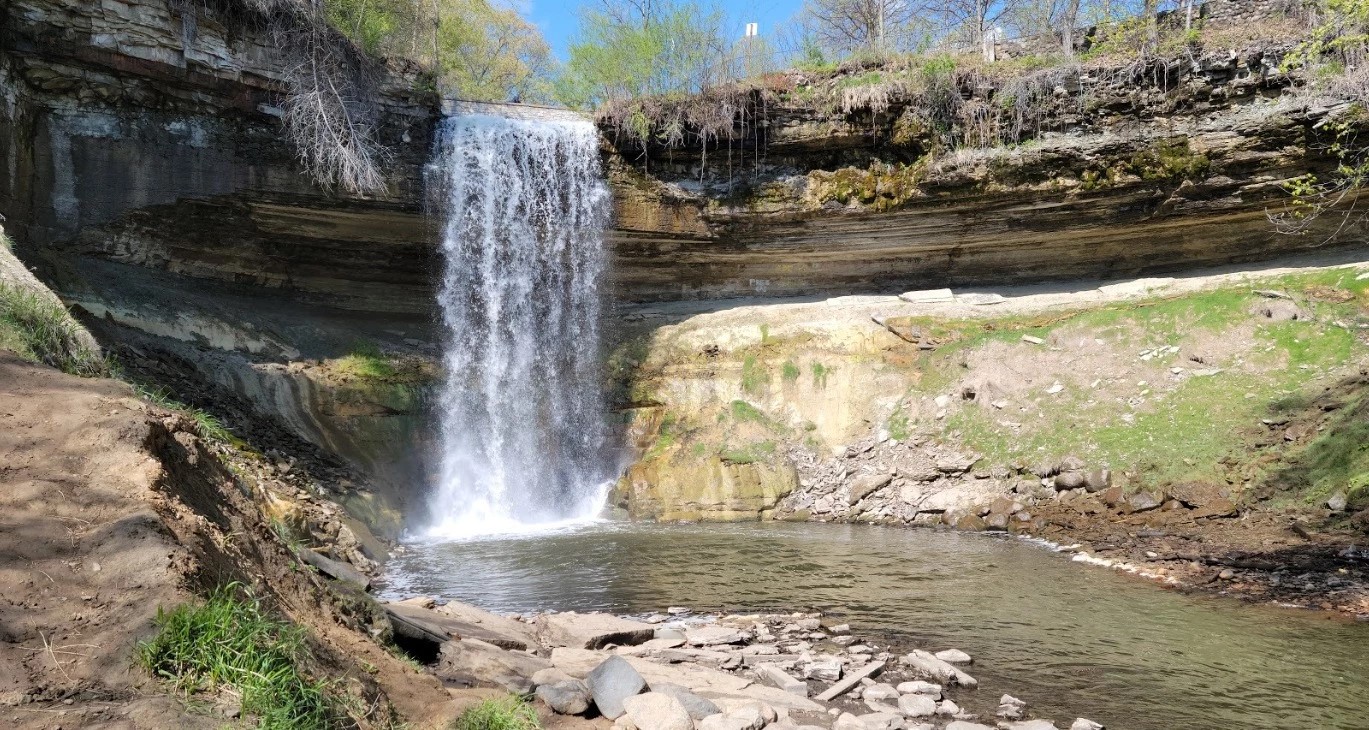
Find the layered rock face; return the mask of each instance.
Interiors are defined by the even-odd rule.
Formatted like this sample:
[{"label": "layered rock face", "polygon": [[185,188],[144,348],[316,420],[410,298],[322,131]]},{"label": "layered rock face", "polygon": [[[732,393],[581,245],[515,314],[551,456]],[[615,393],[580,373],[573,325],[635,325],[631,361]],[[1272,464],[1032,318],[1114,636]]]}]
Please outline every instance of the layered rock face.
[{"label": "layered rock face", "polygon": [[[825,110],[794,90],[757,92],[743,101],[757,117],[704,151],[695,140],[671,150],[653,140],[645,150],[625,130],[605,129],[627,163],[614,168],[620,205],[616,268],[620,291],[637,300],[893,292],[943,284],[962,285],[1138,275],[1191,266],[1257,260],[1321,243],[1333,225],[1300,239],[1276,233],[1266,215],[1286,205],[1285,182],[1300,175],[1333,169],[1317,124],[1344,105],[1317,106],[1286,94],[1295,80],[1278,69],[1286,45],[1250,51],[1210,53],[1190,62],[1125,69],[1073,67],[1006,80],[983,79],[957,90],[970,105],[1005,118],[985,124],[997,130],[1012,124],[1013,95],[1036,94],[1026,122],[1033,126],[1017,146],[935,152],[937,142],[893,81],[870,102],[827,81],[831,107]],[[1363,230],[1338,239],[1351,244],[1363,241]],[[816,83],[800,76],[788,79],[791,84]]]},{"label": "layered rock face", "polygon": [[394,447],[423,439],[423,383],[347,384],[309,377],[319,363],[347,354],[361,342],[397,353],[430,354],[432,236],[422,213],[422,169],[439,112],[438,100],[409,69],[390,67],[372,74],[378,115],[374,134],[392,153],[385,192],[363,197],[322,188],[301,171],[295,149],[283,139],[280,106],[292,57],[242,3],[169,3],[163,0],[17,0],[0,9],[0,206],[22,257],[71,302],[102,320],[102,332],[137,347],[121,353],[134,373],[156,374],[168,360],[196,368],[164,383],[190,399],[189,376],[220,389],[205,399],[239,399],[325,450],[340,454],[385,485],[417,485],[422,472],[409,450]]}]

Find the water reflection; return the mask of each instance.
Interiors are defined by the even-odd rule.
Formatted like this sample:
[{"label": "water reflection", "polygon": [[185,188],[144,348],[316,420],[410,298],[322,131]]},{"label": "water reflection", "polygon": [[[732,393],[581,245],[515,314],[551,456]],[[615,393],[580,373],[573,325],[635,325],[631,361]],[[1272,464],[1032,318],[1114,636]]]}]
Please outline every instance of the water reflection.
[{"label": "water reflection", "polygon": [[766,524],[742,525],[610,525],[538,537],[417,546],[393,563],[386,593],[440,595],[503,611],[598,610],[631,613],[682,605],[703,609],[750,610],[815,608],[845,616],[854,626],[940,647],[957,646],[978,657],[975,673],[989,694],[1012,690],[1045,716],[1067,723],[1080,714],[1119,728],[1367,728],[1363,712],[1369,700],[1369,626],[1329,620],[1325,617],[1180,595],[1108,571],[1074,565],[1063,557],[1017,541],[977,535],[855,526]]}]

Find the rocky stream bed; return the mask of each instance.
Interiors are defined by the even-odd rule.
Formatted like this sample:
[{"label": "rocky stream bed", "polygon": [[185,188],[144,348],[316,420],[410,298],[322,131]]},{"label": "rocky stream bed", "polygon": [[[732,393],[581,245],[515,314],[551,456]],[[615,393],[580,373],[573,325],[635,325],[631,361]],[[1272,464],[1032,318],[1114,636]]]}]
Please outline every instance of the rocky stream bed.
[{"label": "rocky stream bed", "polygon": [[[1026,702],[1003,693],[994,705],[992,688],[983,688],[970,673],[974,659],[962,650],[883,646],[852,632],[851,625],[833,622],[816,613],[768,614],[696,614],[680,606],[635,620],[603,613],[566,612],[504,617],[466,604],[421,597],[385,604],[399,643],[413,654],[431,660],[433,673],[450,685],[497,685],[517,694],[531,694],[557,714],[605,718],[618,730],[826,730],[987,730],[1050,730],[1062,725],[1033,716]],[[1066,726],[1073,730],[1101,730],[1103,725],[1081,717]]]}]

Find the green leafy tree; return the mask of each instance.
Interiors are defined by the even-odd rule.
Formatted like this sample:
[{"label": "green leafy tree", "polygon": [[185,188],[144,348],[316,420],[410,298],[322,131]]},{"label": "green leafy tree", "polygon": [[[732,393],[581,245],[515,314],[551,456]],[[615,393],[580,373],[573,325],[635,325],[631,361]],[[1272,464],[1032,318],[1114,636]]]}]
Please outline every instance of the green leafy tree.
[{"label": "green leafy tree", "polygon": [[717,9],[690,1],[657,0],[638,3],[612,3],[582,11],[579,37],[569,46],[569,58],[555,86],[557,99],[570,106],[584,107],[643,96],[673,93],[692,94],[728,77],[732,46],[722,34],[723,17]]}]

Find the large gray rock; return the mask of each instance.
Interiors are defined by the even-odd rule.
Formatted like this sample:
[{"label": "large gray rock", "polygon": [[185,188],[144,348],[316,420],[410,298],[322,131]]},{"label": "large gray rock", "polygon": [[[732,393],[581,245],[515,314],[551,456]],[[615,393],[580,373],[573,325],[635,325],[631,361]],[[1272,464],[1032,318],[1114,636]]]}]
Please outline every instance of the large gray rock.
[{"label": "large gray rock", "polygon": [[536,647],[538,642],[533,627],[523,622],[487,611],[468,604],[452,601],[433,609],[437,613],[449,618],[451,622],[444,624],[449,626],[464,638],[476,638],[503,648],[524,650]]},{"label": "large gray rock", "polygon": [[458,641],[447,641],[442,644],[438,662],[433,671],[437,677],[451,681],[471,681],[478,684],[495,684],[515,693],[526,694],[534,690],[533,675],[552,666],[547,660],[523,652],[509,651],[476,639],[462,639]]},{"label": "large gray rock", "polygon": [[647,686],[646,680],[623,657],[611,656],[601,663],[586,676],[585,682],[600,713],[610,719],[615,719],[625,714],[624,700],[641,693]]},{"label": "large gray rock", "polygon": [[623,705],[627,716],[638,730],[693,730],[694,722],[682,704],[675,698],[662,693],[648,692],[624,698]]},{"label": "large gray rock", "polygon": [[538,630],[546,644],[552,646],[562,646],[587,649],[598,649],[610,645],[636,645],[654,639],[656,628],[649,624],[623,619],[609,614],[564,612],[544,615],[538,618]]},{"label": "large gray rock", "polygon": [[713,715],[719,714],[721,710],[715,703],[690,691],[686,687],[668,682],[650,682],[650,691],[671,696],[680,702],[692,718],[697,721]]},{"label": "large gray rock", "polygon": [[567,715],[581,715],[587,712],[590,706],[591,698],[588,688],[581,681],[572,679],[551,684],[541,684],[537,688],[534,694],[556,713]]},{"label": "large gray rock", "polygon": [[931,717],[936,714],[938,703],[931,696],[916,694],[904,695],[898,699],[898,709],[904,716],[912,718],[922,718]]}]

